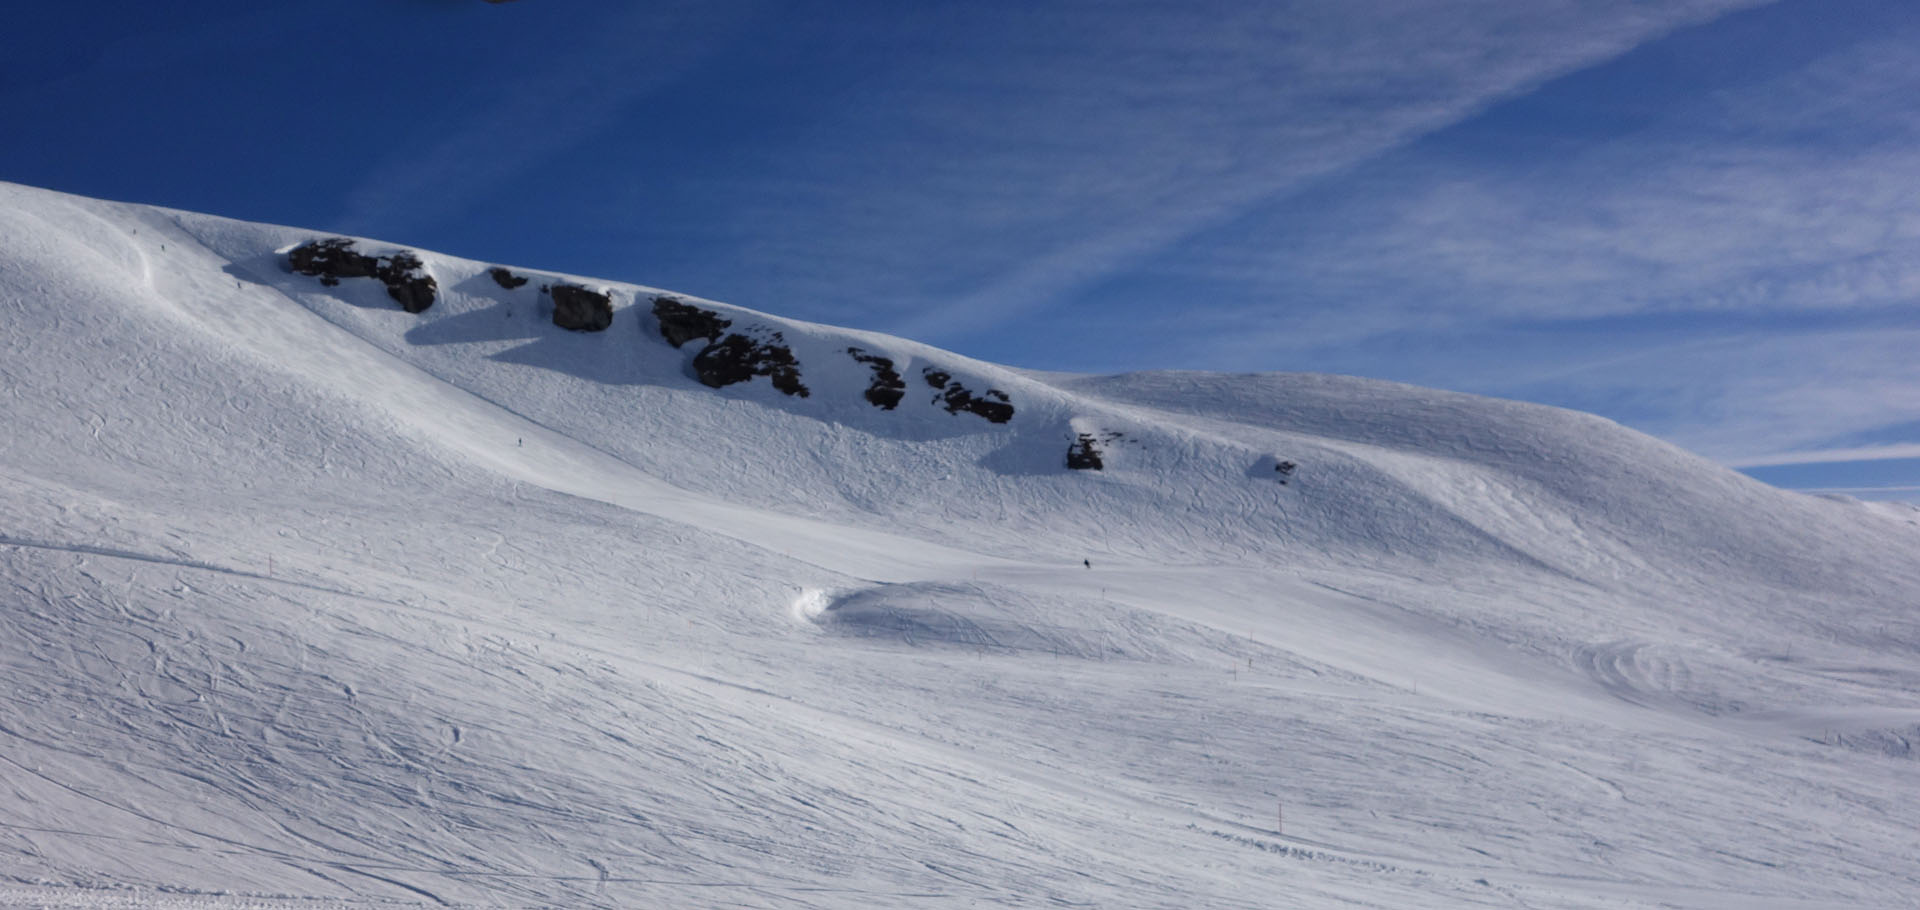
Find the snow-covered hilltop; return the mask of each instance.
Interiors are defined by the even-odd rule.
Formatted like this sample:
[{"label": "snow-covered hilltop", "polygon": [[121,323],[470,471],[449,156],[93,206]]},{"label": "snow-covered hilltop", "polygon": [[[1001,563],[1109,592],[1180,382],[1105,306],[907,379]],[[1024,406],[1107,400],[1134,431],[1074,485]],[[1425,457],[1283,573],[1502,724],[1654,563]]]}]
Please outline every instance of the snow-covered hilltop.
[{"label": "snow-covered hilltop", "polygon": [[1920,764],[1920,525],[1902,512],[1781,492],[1591,415],[1344,377],[1183,373],[1069,376],[1006,369],[898,338],[809,324],[686,295],[395,246],[0,184],[0,686],[0,905],[312,906],[314,901],[512,906],[1532,906],[1895,906],[1920,904]]}]

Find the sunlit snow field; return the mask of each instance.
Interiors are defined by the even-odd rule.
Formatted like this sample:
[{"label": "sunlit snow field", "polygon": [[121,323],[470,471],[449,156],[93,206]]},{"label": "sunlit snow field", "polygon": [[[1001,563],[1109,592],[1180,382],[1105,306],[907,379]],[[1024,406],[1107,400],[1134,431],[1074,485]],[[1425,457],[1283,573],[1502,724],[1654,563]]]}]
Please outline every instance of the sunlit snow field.
[{"label": "sunlit snow field", "polygon": [[[502,289],[479,263],[421,252],[441,295],[424,314],[403,313],[371,279],[329,286],[285,270],[287,248],[324,234],[0,186],[0,906],[197,908],[358,906],[1123,907],[1920,907],[1920,515],[1780,491],[1597,417],[1352,378],[1294,374],[1069,376],[1008,370],[909,342],[684,298],[790,342],[811,394],[784,396],[761,378],[715,390],[696,382],[647,309],[655,290],[512,268],[532,282]],[[616,317],[600,334],[556,329],[542,285],[564,280],[611,291]],[[934,406],[925,368],[1006,392],[1017,412],[1005,425]],[[909,386],[897,410],[872,407],[850,345],[891,358]],[[1081,432],[1106,438],[1103,471],[1068,471],[1064,453]]]}]

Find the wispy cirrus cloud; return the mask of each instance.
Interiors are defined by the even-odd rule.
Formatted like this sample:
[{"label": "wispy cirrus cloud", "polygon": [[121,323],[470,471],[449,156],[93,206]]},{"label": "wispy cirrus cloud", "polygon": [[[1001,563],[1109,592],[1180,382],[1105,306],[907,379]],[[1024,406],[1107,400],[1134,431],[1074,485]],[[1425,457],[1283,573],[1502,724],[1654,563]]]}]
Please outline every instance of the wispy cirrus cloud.
[{"label": "wispy cirrus cloud", "polygon": [[1541,344],[1540,363],[1530,365],[1491,355],[1486,370],[1462,376],[1485,384],[1481,391],[1552,402],[1608,415],[1735,467],[1906,458],[1920,406],[1920,364],[1910,354],[1920,339],[1920,329],[1890,328],[1723,333],[1710,327],[1661,333],[1681,336],[1665,342],[1576,335],[1559,339],[1560,363],[1553,363],[1554,346]]},{"label": "wispy cirrus cloud", "polygon": [[[1779,453],[1770,455],[1735,458],[1724,462],[1733,467],[1747,468],[1910,459],[1920,459],[1920,444],[1897,444],[1891,445]],[[1920,487],[1901,487],[1907,490],[1920,489]]]},{"label": "wispy cirrus cloud", "polygon": [[876,75],[843,90],[804,128],[703,191],[733,225],[740,259],[753,265],[753,277],[727,276],[736,300],[791,299],[813,318],[849,320],[948,342],[989,333],[1011,318],[1057,304],[1202,231],[1565,72],[1611,58],[1668,31],[1753,3],[1736,0],[1651,4],[1388,1],[1368,4],[1084,3],[942,7],[936,16],[869,25],[861,47],[884,46],[870,61]]},{"label": "wispy cirrus cloud", "polygon": [[1586,319],[1634,313],[1721,310],[1746,312],[1862,309],[1908,303],[1920,291],[1920,175],[1919,128],[1907,136],[1868,148],[1803,148],[1785,142],[1642,139],[1520,175],[1457,170],[1443,165],[1392,179],[1389,191],[1281,234],[1285,252],[1225,251],[1197,268],[1210,280],[1229,280],[1312,303],[1361,300],[1389,322],[1540,318]]},{"label": "wispy cirrus cloud", "polygon": [[1537,391],[1570,396],[1588,405],[1587,410],[1612,411],[1633,424],[1735,467],[1902,458],[1903,441],[1877,441],[1891,427],[1897,432],[1920,414],[1920,366],[1910,354],[1920,339],[1920,329],[1877,329],[1863,330],[1740,333],[1669,352],[1656,347],[1637,359],[1575,372],[1535,387]]},{"label": "wispy cirrus cloud", "polygon": [[1852,494],[1875,494],[1888,495],[1920,492],[1920,486],[1906,485],[1890,485],[1884,486],[1822,487],[1797,488],[1802,492],[1817,494],[1833,493]]},{"label": "wispy cirrus cloud", "polygon": [[[1889,8],[1800,48],[1795,59],[1773,60],[1747,44],[1753,35],[1708,33],[1662,51],[1667,59],[1745,53],[1756,58],[1735,77],[1712,77],[1713,62],[1649,64],[1631,56],[1423,138],[1159,254],[1128,273],[1144,294],[1116,284],[1104,290],[1111,306],[1134,313],[1169,365],[1350,372],[1559,404],[1606,414],[1733,464],[1761,467],[1824,452],[1892,460],[1920,433],[1920,370],[1911,354],[1920,306],[1920,152],[1920,65],[1913,50],[1920,15]],[[1791,42],[1795,26],[1825,10],[1803,5],[1764,17],[1771,41]],[[1156,311],[1138,302],[1149,296],[1200,303]]]}]

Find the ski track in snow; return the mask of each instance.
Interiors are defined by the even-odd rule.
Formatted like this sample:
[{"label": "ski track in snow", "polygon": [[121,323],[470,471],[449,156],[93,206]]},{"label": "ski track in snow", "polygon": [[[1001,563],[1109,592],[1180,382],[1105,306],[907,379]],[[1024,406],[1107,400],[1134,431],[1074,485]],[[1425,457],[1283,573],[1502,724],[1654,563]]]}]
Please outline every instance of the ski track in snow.
[{"label": "ski track in snow", "polygon": [[[492,285],[483,264],[424,254],[442,295],[425,315],[399,313],[370,280],[328,288],[281,270],[276,252],[313,234],[0,186],[0,407],[0,692],[0,906],[187,908],[395,906],[1864,907],[1920,906],[1913,740],[1920,732],[1920,536],[1899,515],[1778,492],[1582,414],[1334,377],[1042,376],[981,364],[910,342],[711,306],[793,344],[814,394],[793,400],[756,381],[712,391],[646,321],[651,290],[540,273],[518,291]],[[615,325],[597,336],[554,330],[537,286],[562,279],[610,289]],[[924,368],[1010,394],[1017,416],[1000,426],[923,402]],[[898,411],[870,408],[852,346],[892,358],[910,388]],[[1066,472],[1060,456],[1075,433],[1115,434],[1101,473]],[[1278,457],[1301,465],[1284,487],[1271,474]]]}]

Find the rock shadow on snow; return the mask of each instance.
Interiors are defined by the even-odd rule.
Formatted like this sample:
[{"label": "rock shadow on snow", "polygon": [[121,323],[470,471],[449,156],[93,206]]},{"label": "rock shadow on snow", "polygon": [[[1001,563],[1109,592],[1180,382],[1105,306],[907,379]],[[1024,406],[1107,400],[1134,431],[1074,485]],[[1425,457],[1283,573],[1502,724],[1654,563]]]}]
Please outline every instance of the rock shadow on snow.
[{"label": "rock shadow on snow", "polygon": [[1016,477],[1056,475],[1069,473],[1061,463],[1059,448],[1053,442],[1053,434],[1040,433],[1031,435],[1016,435],[1005,444],[981,457],[976,464],[1001,476]]},{"label": "rock shadow on snow", "polygon": [[659,385],[655,378],[649,376],[645,356],[622,344],[606,344],[601,336],[614,333],[587,333],[568,331],[555,327],[543,317],[536,325],[538,330],[528,333],[536,337],[523,344],[491,355],[488,359],[501,363],[540,368],[605,385]]},{"label": "rock shadow on snow", "polygon": [[1058,424],[1049,430],[1016,435],[1008,444],[980,458],[979,466],[1003,476],[1099,475],[1107,465],[1105,458],[1111,446],[1132,439],[1124,433],[1113,431],[1082,431],[1075,428],[1076,422]]},{"label": "rock shadow on snow", "polygon": [[284,276],[287,272],[281,265],[278,256],[259,256],[241,260],[234,260],[221,267],[221,271],[240,282],[279,291],[286,289],[280,282],[269,276],[276,275]]},{"label": "rock shadow on snow", "polygon": [[527,309],[526,305],[503,302],[482,308],[429,320],[409,329],[403,337],[410,344],[424,346],[452,344],[521,341],[540,337],[550,331],[552,327],[515,318]]},{"label": "rock shadow on snow", "polygon": [[1254,461],[1246,471],[1246,476],[1252,479],[1274,482],[1283,485],[1290,485],[1295,479],[1300,468],[1299,464],[1293,460],[1273,455],[1264,455]]},{"label": "rock shadow on snow", "polygon": [[1065,658],[1102,659],[1127,656],[1129,648],[1105,629],[1033,622],[1016,614],[1023,612],[1007,605],[1023,601],[1013,593],[976,584],[926,583],[877,586],[829,597],[824,605],[797,612],[830,634],[909,647],[971,651],[1047,653]]}]

